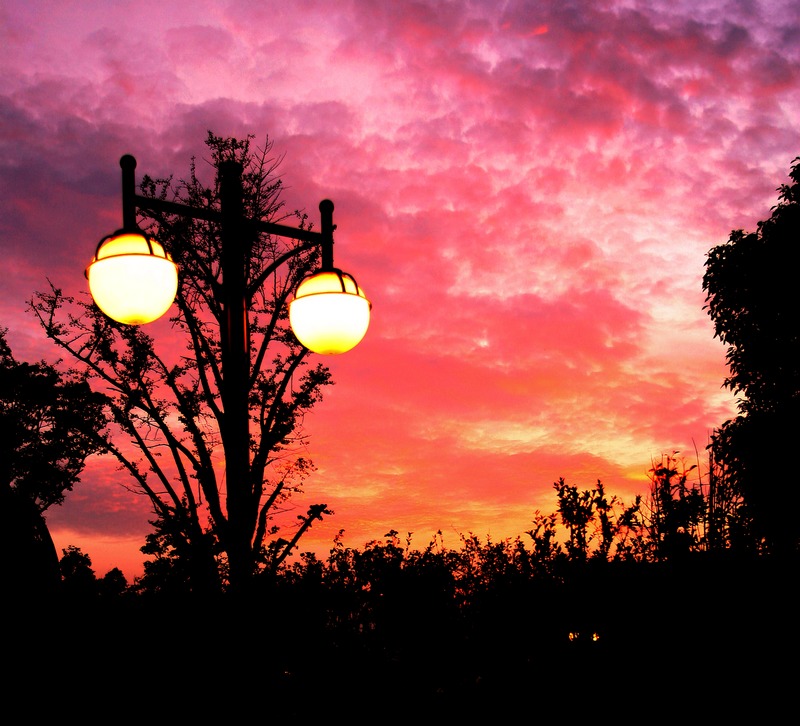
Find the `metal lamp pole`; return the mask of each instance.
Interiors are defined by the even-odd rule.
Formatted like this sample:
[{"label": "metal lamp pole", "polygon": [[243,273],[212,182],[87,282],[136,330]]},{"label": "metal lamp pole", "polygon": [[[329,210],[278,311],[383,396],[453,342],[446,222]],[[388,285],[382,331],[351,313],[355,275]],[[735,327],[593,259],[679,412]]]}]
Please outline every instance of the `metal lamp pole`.
[{"label": "metal lamp pole", "polygon": [[222,162],[219,167],[220,210],[201,209],[179,203],[137,195],[135,189],[136,158],[126,155],[121,158],[123,222],[125,231],[139,233],[136,217],[137,209],[155,211],[185,217],[219,222],[221,226],[222,303],[224,312],[221,346],[222,376],[220,393],[224,411],[220,429],[226,462],[228,520],[226,538],[230,568],[230,578],[234,586],[244,584],[252,573],[254,565],[249,534],[254,528],[257,510],[251,502],[249,408],[250,348],[246,285],[246,242],[252,232],[263,232],[306,242],[276,259],[261,275],[260,283],[292,257],[318,245],[322,254],[321,271],[333,271],[333,204],[329,199],[320,202],[321,230],[317,231],[296,228],[265,221],[245,219],[243,211],[242,165],[234,161]]}]

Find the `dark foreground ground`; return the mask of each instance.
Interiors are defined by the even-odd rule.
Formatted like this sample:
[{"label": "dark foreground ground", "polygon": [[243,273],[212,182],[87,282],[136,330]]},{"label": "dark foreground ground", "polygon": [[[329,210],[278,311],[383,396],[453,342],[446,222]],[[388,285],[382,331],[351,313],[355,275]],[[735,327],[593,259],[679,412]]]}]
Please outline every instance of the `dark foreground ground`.
[{"label": "dark foreground ground", "polygon": [[612,587],[590,582],[554,593],[506,591],[486,600],[469,623],[458,622],[428,600],[388,610],[366,628],[324,623],[321,603],[284,601],[199,604],[188,601],[147,606],[128,603],[33,603],[24,610],[7,611],[3,655],[3,705],[7,713],[29,714],[6,724],[61,720],[167,723],[315,723],[323,719],[373,724],[528,723],[721,723],[796,724],[800,691],[800,632],[796,578],[793,572],[716,573],[706,570],[685,578],[665,573]]}]

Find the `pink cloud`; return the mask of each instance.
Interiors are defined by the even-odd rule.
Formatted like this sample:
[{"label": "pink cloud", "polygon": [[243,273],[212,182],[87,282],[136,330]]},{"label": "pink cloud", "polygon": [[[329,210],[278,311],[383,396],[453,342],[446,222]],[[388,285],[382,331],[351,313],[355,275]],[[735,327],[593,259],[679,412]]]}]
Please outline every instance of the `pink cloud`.
[{"label": "pink cloud", "polygon": [[[274,6],[247,2],[196,2],[193,14],[150,0],[122,10],[112,3],[89,3],[90,10],[35,1],[5,6],[0,24],[0,195],[0,237],[11,271],[0,295],[0,319],[20,360],[53,354],[24,309],[26,300],[49,279],[76,295],[84,290],[83,269],[99,238],[120,224],[118,157],[132,152],[142,173],[182,176],[194,154],[203,165],[205,132],[274,139],[290,209],[304,208],[315,221],[320,198],[335,202],[336,262],[355,274],[375,304],[373,322],[360,348],[331,363],[337,383],[307,423],[311,435],[308,454],[319,466],[299,504],[327,500],[337,513],[308,539],[324,553],[340,527],[358,547],[391,529],[413,530],[422,546],[435,531],[521,535],[537,509],[553,506],[551,484],[561,476],[589,487],[600,477],[613,494],[642,491],[652,456],[678,448],[690,454],[734,408],[722,385],[725,349],[712,336],[701,289],[704,254],[736,228],[751,228],[768,214],[798,148],[795,120],[800,113],[795,7],[737,6],[651,4],[635,11],[616,3],[439,3],[303,2]],[[131,536],[148,532],[146,512],[97,461],[66,504],[48,519],[59,544],[83,546],[102,575],[121,553],[109,538],[124,538],[131,551],[125,574],[137,572],[142,558]]]}]

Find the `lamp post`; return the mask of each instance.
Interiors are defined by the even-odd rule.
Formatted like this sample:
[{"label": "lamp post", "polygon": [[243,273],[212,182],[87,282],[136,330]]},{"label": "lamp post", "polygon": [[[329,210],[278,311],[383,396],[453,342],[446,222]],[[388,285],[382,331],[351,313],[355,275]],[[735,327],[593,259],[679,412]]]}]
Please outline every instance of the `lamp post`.
[{"label": "lamp post", "polygon": [[321,226],[320,232],[259,220],[244,219],[242,208],[242,167],[237,161],[221,162],[219,171],[221,205],[219,210],[201,208],[135,194],[135,157],[126,155],[121,158],[123,227],[100,241],[85,274],[95,303],[110,317],[125,324],[145,324],[161,317],[171,306],[178,288],[178,270],[168,253],[158,241],[143,232],[136,223],[136,209],[156,211],[188,218],[215,221],[221,223],[223,286],[230,334],[235,336],[245,315],[244,232],[261,232],[307,242],[278,258],[262,275],[264,279],[293,256],[317,244],[321,251],[321,266],[318,272],[301,281],[289,306],[290,323],[298,340],[313,352],[328,354],[347,352],[363,339],[369,324],[371,305],[353,277],[333,266],[333,204],[329,199],[320,202]]},{"label": "lamp post", "polygon": [[178,288],[178,270],[164,246],[137,227],[136,210],[148,210],[191,219],[219,222],[221,231],[222,309],[220,395],[224,412],[219,428],[226,459],[228,534],[227,545],[232,582],[245,580],[252,562],[248,523],[254,512],[247,483],[250,470],[249,396],[250,360],[246,268],[248,239],[258,232],[295,239],[304,242],[278,257],[261,272],[257,281],[262,282],[290,259],[318,245],[321,253],[321,269],[301,280],[289,305],[290,326],[300,343],[311,351],[323,354],[340,354],[360,343],[369,325],[371,305],[353,277],[333,266],[333,204],[329,199],[320,202],[321,231],[302,229],[266,221],[245,218],[243,211],[242,164],[232,160],[219,164],[220,210],[196,207],[135,194],[135,158],[127,154],[121,158],[123,227],[101,240],[85,273],[94,302],[108,316],[124,324],[142,325],[159,318],[170,308]]}]

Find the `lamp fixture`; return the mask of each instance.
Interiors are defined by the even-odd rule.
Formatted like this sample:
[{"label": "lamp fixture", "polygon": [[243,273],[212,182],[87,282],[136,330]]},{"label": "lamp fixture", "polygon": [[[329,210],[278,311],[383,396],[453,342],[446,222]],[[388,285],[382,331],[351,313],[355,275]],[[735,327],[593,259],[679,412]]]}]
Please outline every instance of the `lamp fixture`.
[{"label": "lamp fixture", "polygon": [[[241,166],[234,162],[220,164],[220,194],[222,201],[221,210],[202,209],[161,199],[145,197],[135,193],[135,158],[127,154],[121,158],[123,205],[123,227],[100,241],[92,261],[85,270],[91,295],[98,307],[109,317],[123,324],[142,325],[158,319],[169,310],[178,291],[178,268],[162,244],[139,229],[136,220],[136,208],[222,222],[223,247],[229,243],[235,250],[223,250],[223,284],[228,308],[244,308],[243,281],[233,272],[226,274],[226,259],[230,272],[240,267],[237,257],[242,254],[235,232],[245,227],[306,242],[280,257],[262,274],[264,278],[293,256],[319,244],[321,250],[321,269],[300,282],[289,305],[290,325],[299,342],[311,351],[321,354],[339,354],[350,350],[362,340],[368,329],[372,304],[351,275],[333,267],[333,203],[327,199],[320,203],[321,231],[301,229],[260,220],[241,219]],[[240,343],[228,341],[227,347],[236,347]],[[232,213],[227,207],[225,199],[231,200]]]},{"label": "lamp fixture", "polygon": [[336,268],[322,270],[306,277],[300,282],[289,305],[290,324],[295,335],[304,346],[319,354],[337,354],[349,351],[363,339],[369,324],[371,304],[352,276]]},{"label": "lamp fixture", "polygon": [[93,259],[85,271],[92,297],[99,308],[109,317],[124,324],[139,325],[154,321],[167,312],[175,297],[178,285],[178,269],[171,257],[155,239],[137,230],[120,229],[100,241]]}]

